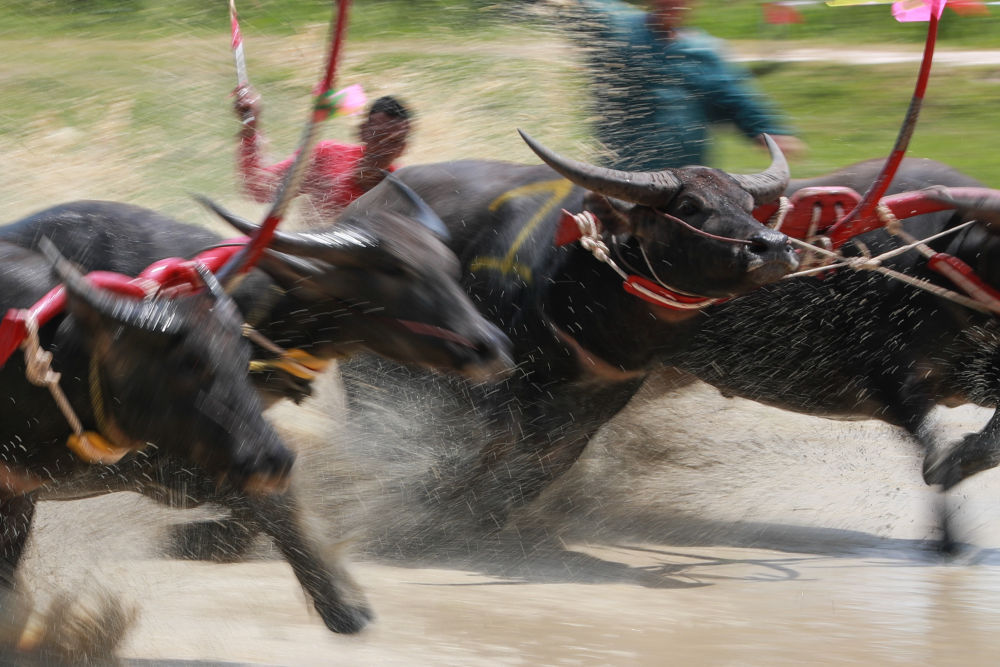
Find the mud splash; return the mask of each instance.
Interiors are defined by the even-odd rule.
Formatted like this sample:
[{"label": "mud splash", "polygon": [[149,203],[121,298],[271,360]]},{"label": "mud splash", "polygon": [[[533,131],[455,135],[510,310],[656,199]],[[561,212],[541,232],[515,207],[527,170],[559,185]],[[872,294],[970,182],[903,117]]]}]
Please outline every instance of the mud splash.
[{"label": "mud splash", "polygon": [[[448,433],[431,442],[411,441],[410,454],[355,439],[340,426],[341,395],[334,376],[305,410],[280,407],[270,413],[306,458],[301,477],[331,543],[348,538],[356,557],[355,571],[379,617],[358,637],[332,636],[309,609],[289,569],[263,542],[250,563],[222,565],[164,560],[156,556],[166,525],[211,515],[209,510],[170,512],[129,494],[68,503],[43,503],[24,574],[44,599],[47,590],[81,589],[96,582],[141,608],[139,619],[121,647],[121,656],[134,660],[192,660],[277,665],[371,664],[425,665],[566,664],[851,664],[992,664],[1000,618],[1000,522],[994,517],[997,476],[988,472],[958,488],[948,499],[966,548],[958,560],[945,560],[936,553],[935,495],[920,481],[918,455],[893,429],[877,423],[833,423],[721,397],[703,384],[665,396],[652,386],[604,432],[576,469],[523,511],[500,536],[481,541],[470,526],[454,521],[435,532],[455,538],[417,557],[407,556],[407,541],[426,533],[434,518],[401,490],[425,474]],[[965,409],[941,412],[941,423],[957,432],[978,428],[986,413]],[[423,421],[412,414],[406,436],[420,437]],[[435,401],[421,399],[425,422]]]}]

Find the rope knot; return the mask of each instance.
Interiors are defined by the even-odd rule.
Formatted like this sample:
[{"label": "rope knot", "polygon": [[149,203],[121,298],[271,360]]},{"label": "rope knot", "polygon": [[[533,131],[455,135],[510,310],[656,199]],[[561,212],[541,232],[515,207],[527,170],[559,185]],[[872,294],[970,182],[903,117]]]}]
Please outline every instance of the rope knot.
[{"label": "rope knot", "polygon": [[575,221],[581,234],[580,243],[583,248],[591,253],[600,261],[607,263],[609,258],[609,248],[604,242],[600,235],[598,220],[594,214],[589,211],[585,211],[572,215],[573,221]]},{"label": "rope knot", "polygon": [[25,310],[26,315],[25,319],[26,337],[22,344],[26,368],[25,373],[27,380],[37,386],[45,387],[57,384],[61,375],[51,369],[52,354],[41,347],[38,337],[37,324],[35,317]]}]

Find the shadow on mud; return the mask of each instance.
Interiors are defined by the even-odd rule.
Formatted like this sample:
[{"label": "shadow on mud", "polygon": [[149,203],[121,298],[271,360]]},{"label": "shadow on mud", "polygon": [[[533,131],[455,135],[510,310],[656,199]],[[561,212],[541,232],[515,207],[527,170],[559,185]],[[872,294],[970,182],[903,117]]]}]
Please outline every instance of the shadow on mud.
[{"label": "shadow on mud", "polygon": [[[645,393],[646,405],[631,406],[607,428],[578,464],[534,501],[516,506],[505,521],[496,521],[489,512],[514,496],[504,479],[493,478],[494,487],[471,485],[469,474],[488,435],[481,408],[460,384],[368,359],[340,365],[345,391],[334,408],[328,395],[311,403],[318,419],[302,436],[318,443],[302,457],[309,475],[308,503],[335,541],[349,535],[355,558],[414,568],[447,568],[476,573],[497,580],[489,585],[529,583],[622,583],[654,588],[708,587],[722,578],[785,581],[799,578],[799,565],[814,561],[876,560],[889,568],[958,563],[1000,564],[1000,551],[956,542],[953,554],[941,553],[940,496],[921,482],[917,453],[882,424],[841,425],[724,398],[706,387],[666,395],[655,386]],[[308,404],[287,415],[304,425]]]}]

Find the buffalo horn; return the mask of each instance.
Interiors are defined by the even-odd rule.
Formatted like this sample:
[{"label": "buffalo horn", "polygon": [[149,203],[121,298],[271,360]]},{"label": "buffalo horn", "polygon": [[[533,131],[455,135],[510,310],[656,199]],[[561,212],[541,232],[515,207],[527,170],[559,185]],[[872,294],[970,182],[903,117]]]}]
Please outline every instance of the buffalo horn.
[{"label": "buffalo horn", "polygon": [[384,177],[397,188],[410,202],[417,211],[416,220],[444,240],[450,240],[450,234],[445,224],[434,210],[411,188],[396,176],[390,172],[383,170]]},{"label": "buffalo horn", "polygon": [[756,205],[760,205],[772,202],[782,195],[789,184],[790,174],[787,162],[781,150],[769,135],[762,134],[772,160],[771,165],[763,172],[757,174],[747,175],[730,174],[744,190],[751,194]]},{"label": "buffalo horn", "polygon": [[262,255],[259,262],[259,268],[285,288],[291,288],[306,280],[313,280],[320,279],[329,275],[336,269],[324,263],[320,267],[311,260],[301,258],[267,249]]},{"label": "buffalo horn", "polygon": [[239,321],[243,319],[239,313],[237,307],[218,279],[205,265],[200,262],[195,262],[195,269],[205,286],[208,293],[215,302],[215,307],[218,312],[225,312],[226,315]]},{"label": "buffalo horn", "polygon": [[557,172],[578,186],[599,194],[646,206],[662,206],[676,195],[681,186],[680,180],[669,170],[653,172],[629,172],[592,165],[561,156],[540,144],[522,130],[517,130],[522,138],[536,155]]},{"label": "buffalo horn", "polygon": [[103,317],[130,327],[169,335],[177,333],[181,330],[181,319],[172,303],[165,299],[143,300],[117,295],[112,292],[98,288],[91,283],[67,260],[63,257],[49,239],[43,237],[39,243],[39,248],[53,266],[53,270],[70,295],[87,305]]},{"label": "buffalo horn", "polygon": [[[288,233],[276,230],[268,248],[292,255],[317,258],[338,266],[366,267],[370,265],[380,257],[382,252],[377,239],[356,228],[343,226],[315,233]],[[243,234],[252,236],[258,228],[256,224],[233,214],[207,198],[196,196],[197,200]]]}]

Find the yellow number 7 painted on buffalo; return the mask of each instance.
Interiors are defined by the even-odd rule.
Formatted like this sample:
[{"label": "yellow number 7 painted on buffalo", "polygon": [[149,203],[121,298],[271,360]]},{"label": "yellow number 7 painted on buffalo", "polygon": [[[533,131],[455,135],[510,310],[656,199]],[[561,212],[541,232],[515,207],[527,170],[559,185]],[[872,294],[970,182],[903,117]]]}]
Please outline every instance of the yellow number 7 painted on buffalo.
[{"label": "yellow number 7 painted on buffalo", "polygon": [[478,256],[472,259],[469,266],[470,271],[485,269],[496,270],[505,275],[516,274],[526,282],[532,282],[531,267],[520,263],[515,260],[517,252],[539,224],[552,210],[561,201],[569,194],[573,187],[572,183],[564,179],[553,180],[527,184],[507,191],[491,202],[488,208],[492,213],[512,199],[540,194],[548,194],[532,217],[518,234],[505,255],[501,257]]}]

